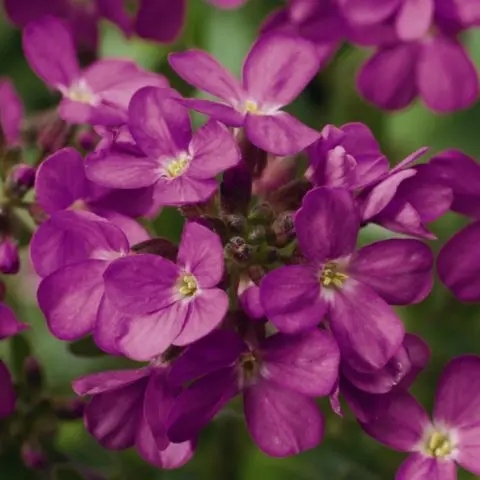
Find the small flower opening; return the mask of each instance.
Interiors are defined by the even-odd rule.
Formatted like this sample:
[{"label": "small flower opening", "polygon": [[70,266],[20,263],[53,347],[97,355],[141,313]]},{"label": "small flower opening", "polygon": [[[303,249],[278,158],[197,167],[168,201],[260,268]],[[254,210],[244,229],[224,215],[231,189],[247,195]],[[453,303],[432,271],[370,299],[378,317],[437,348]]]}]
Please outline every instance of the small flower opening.
[{"label": "small flower opening", "polygon": [[84,80],[79,80],[79,81],[70,86],[70,88],[65,92],[65,96],[71,100],[74,101],[91,105],[95,105],[98,104],[98,99],[97,97]]},{"label": "small flower opening", "polygon": [[454,447],[453,443],[450,437],[445,433],[437,431],[434,431],[430,436],[427,441],[425,447],[426,453],[430,456],[438,458],[446,457],[453,453]]},{"label": "small flower opening", "polygon": [[324,267],[320,276],[320,282],[323,287],[334,287],[339,288],[343,287],[344,283],[349,276],[344,273],[338,271],[339,266],[334,263],[327,263]]},{"label": "small flower opening", "polygon": [[256,114],[260,113],[259,110],[257,103],[251,100],[247,100],[244,104],[245,113]]},{"label": "small flower opening", "polygon": [[180,157],[174,160],[170,161],[167,165],[165,169],[168,177],[173,179],[179,177],[184,173],[188,166],[189,162],[189,158],[185,155],[181,155]]},{"label": "small flower opening", "polygon": [[179,284],[179,290],[180,294],[184,297],[190,297],[194,296],[197,292],[198,288],[197,280],[193,275],[189,274],[185,274],[180,277]]},{"label": "small flower opening", "polygon": [[241,355],[239,359],[239,363],[241,370],[241,374],[243,382],[249,383],[257,376],[259,369],[259,362],[254,353],[252,352],[246,352]]}]

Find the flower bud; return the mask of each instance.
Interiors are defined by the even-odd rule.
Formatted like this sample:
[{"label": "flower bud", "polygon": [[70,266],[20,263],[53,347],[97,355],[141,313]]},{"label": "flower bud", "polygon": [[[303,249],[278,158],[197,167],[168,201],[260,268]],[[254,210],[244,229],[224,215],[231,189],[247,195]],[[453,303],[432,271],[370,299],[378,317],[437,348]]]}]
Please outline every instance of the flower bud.
[{"label": "flower bud", "polygon": [[294,180],[298,163],[294,157],[283,157],[269,156],[265,167],[258,178],[255,177],[252,188],[255,195],[265,196],[293,180]]},{"label": "flower bud", "polygon": [[29,165],[21,163],[13,167],[8,176],[6,182],[6,190],[8,194],[19,198],[23,197],[29,189],[31,189],[34,185],[36,172],[35,168],[34,168]]},{"label": "flower bud", "polygon": [[230,239],[225,247],[225,251],[226,255],[234,260],[239,263],[245,264],[250,262],[252,258],[253,254],[253,247],[246,242],[243,238],[237,236]]},{"label": "flower bud", "polygon": [[43,374],[42,369],[40,364],[36,358],[32,356],[27,357],[24,363],[24,372],[25,370],[26,383],[29,389],[37,391],[41,389],[43,381]]},{"label": "flower bud", "polygon": [[34,470],[39,470],[44,469],[48,465],[48,461],[45,453],[41,447],[37,442],[31,441],[27,441],[22,445],[21,449],[21,453],[22,459],[27,468]]},{"label": "flower bud", "polygon": [[77,139],[79,147],[88,152],[94,150],[94,149],[100,140],[100,136],[96,132],[92,130],[87,130],[79,133]]},{"label": "flower bud", "polygon": [[295,226],[293,218],[293,212],[282,212],[277,218],[273,224],[272,228],[276,237],[275,244],[280,247],[285,245],[295,238]]},{"label": "flower bud", "polygon": [[19,272],[20,263],[17,246],[13,239],[9,237],[4,237],[0,244],[0,272],[6,274],[15,274]]},{"label": "flower bud", "polygon": [[56,415],[60,420],[74,420],[82,418],[85,410],[86,403],[83,399],[79,398],[70,398],[66,399],[57,399],[53,400],[53,408]]}]

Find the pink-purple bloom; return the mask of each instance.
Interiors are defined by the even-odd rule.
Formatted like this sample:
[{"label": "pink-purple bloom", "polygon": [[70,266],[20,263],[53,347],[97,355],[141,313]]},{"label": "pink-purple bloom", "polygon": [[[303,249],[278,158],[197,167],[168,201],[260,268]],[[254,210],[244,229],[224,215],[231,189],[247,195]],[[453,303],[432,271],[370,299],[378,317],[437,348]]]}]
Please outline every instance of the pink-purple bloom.
[{"label": "pink-purple bloom", "polygon": [[107,300],[118,310],[131,317],[129,321],[124,321],[125,327],[123,335],[118,341],[122,350],[127,356],[139,360],[148,360],[165,351],[171,344],[179,346],[187,345],[207,335],[221,323],[228,309],[229,301],[227,293],[218,287],[224,273],[223,245],[217,234],[196,222],[190,222],[185,225],[177,256],[176,263],[160,256],[149,254],[138,254],[115,261],[104,274]]},{"label": "pink-purple bloom", "polygon": [[11,81],[6,78],[0,78],[0,125],[5,143],[9,146],[17,146],[20,142],[21,126],[23,119],[23,104]]},{"label": "pink-purple bloom", "polygon": [[200,50],[189,50],[169,55],[169,63],[179,76],[196,87],[220,99],[222,103],[201,99],[193,99],[183,100],[184,104],[191,108],[233,127],[244,127],[247,136],[254,145],[270,153],[281,155],[295,154],[312,144],[318,137],[318,133],[300,122],[282,109],[296,98],[318,71],[319,64],[315,49],[311,43],[301,38],[283,34],[272,34],[261,37],[253,46],[243,64],[242,83],[234,77],[209,54]]},{"label": "pink-purple bloom", "polygon": [[441,480],[452,480],[456,478],[456,463],[476,475],[480,475],[480,448],[478,440],[480,432],[480,357],[472,355],[465,355],[453,359],[446,367],[440,379],[436,394],[432,421],[414,397],[407,393],[401,393],[388,404],[377,408],[373,406],[374,415],[370,421],[362,425],[366,432],[379,441],[396,450],[411,453],[397,471],[396,480],[432,479]]},{"label": "pink-purple bloom", "polygon": [[382,368],[398,350],[404,339],[404,326],[390,305],[405,305],[422,301],[431,290],[433,259],[429,248],[418,240],[396,239],[377,242],[355,251],[357,237],[360,227],[360,213],[351,194],[347,190],[319,187],[309,192],[304,198],[302,207],[295,216],[295,225],[298,243],[306,263],[281,267],[272,271],[261,280],[260,291],[261,299],[266,315],[279,330],[288,333],[311,329],[321,323],[325,316],[339,345],[343,360],[358,370],[367,372]]},{"label": "pink-purple bloom", "polygon": [[161,87],[167,86],[167,81],[163,76],[143,71],[133,61],[122,59],[102,59],[81,70],[78,62],[71,32],[67,25],[57,18],[48,16],[27,24],[23,32],[23,46],[25,55],[32,69],[47,85],[61,93],[63,98],[59,106],[59,114],[66,122],[77,124],[87,123],[94,125],[120,125],[126,122],[128,105],[133,94],[142,87],[151,85]]},{"label": "pink-purple bloom", "polygon": [[313,399],[330,394],[338,376],[339,354],[337,345],[329,333],[318,330],[291,336],[279,333],[271,336],[256,345],[249,345],[234,332],[227,330],[217,330],[188,348],[172,367],[172,378],[177,382],[193,382],[177,397],[169,416],[169,426],[167,434],[172,442],[181,442],[198,434],[202,428],[208,424],[224,405],[239,393],[243,393],[245,419],[252,438],[262,451],[272,456],[282,457],[296,454],[315,447],[320,443],[324,432],[323,419]]},{"label": "pink-purple bloom", "polygon": [[106,148],[90,156],[87,162],[87,175],[90,180],[107,187],[124,189],[141,188],[153,186],[155,202],[161,205],[183,205],[207,200],[217,189],[216,175],[236,165],[240,160],[240,154],[235,139],[225,126],[215,121],[210,121],[193,134],[188,110],[177,101],[181,98],[175,90],[146,87],[135,94],[129,106],[129,129],[136,143],[137,151]]}]

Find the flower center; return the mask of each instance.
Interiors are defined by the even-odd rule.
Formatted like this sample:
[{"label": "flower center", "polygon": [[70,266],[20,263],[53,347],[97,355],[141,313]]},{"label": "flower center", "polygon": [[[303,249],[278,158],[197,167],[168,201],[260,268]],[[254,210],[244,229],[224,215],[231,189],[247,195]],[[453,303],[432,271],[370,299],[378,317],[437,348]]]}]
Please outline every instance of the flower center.
[{"label": "flower center", "polygon": [[241,370],[242,382],[247,384],[256,378],[259,370],[259,364],[258,360],[253,352],[246,352],[241,354],[239,359],[239,363]]},{"label": "flower center", "polygon": [[165,169],[168,177],[173,179],[178,177],[184,173],[187,168],[189,163],[189,159],[187,155],[182,155],[178,158],[173,160],[168,163]]},{"label": "flower center", "polygon": [[74,101],[87,104],[94,105],[98,104],[98,99],[96,95],[92,91],[88,85],[84,80],[79,80],[78,82],[70,86],[70,88],[66,91],[65,96],[71,100]]},{"label": "flower center", "polygon": [[434,431],[430,436],[425,445],[426,451],[427,454],[433,457],[446,457],[450,455],[453,451],[454,447],[453,443],[447,434],[438,431]]},{"label": "flower center", "polygon": [[195,295],[198,289],[196,278],[191,274],[184,274],[179,280],[179,291],[182,296],[187,297],[191,297]]},{"label": "flower center", "polygon": [[345,280],[349,277],[346,274],[338,271],[339,266],[334,263],[326,263],[324,267],[320,277],[320,282],[323,287],[335,287],[339,288],[343,287]]},{"label": "flower center", "polygon": [[244,108],[246,113],[255,114],[260,113],[259,110],[257,103],[251,100],[247,100],[244,104]]}]

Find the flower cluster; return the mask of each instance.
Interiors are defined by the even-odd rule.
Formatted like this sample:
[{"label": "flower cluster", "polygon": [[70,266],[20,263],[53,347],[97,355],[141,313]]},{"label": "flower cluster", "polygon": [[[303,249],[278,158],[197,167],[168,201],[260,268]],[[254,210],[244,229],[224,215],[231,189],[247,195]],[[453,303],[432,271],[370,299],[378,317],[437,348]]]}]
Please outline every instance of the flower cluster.
[{"label": "flower cluster", "polygon": [[[179,468],[192,457],[201,430],[233,399],[241,394],[246,424],[254,442],[264,452],[277,458],[297,454],[320,445],[326,428],[315,399],[328,396],[333,411],[342,416],[342,398],[367,434],[392,448],[412,453],[396,475],[401,480],[454,478],[455,462],[480,476],[480,356],[464,355],[452,360],[440,379],[432,422],[409,391],[430,358],[429,347],[419,336],[407,333],[396,308],[421,303],[433,287],[435,258],[427,240],[436,240],[428,225],[451,210],[476,220],[446,243],[438,257],[438,277],[462,301],[480,301],[479,260],[475,250],[480,238],[480,166],[460,151],[444,151],[424,161],[428,148],[421,148],[392,167],[369,128],[360,122],[314,130],[283,109],[302,93],[342,40],[378,47],[359,75],[359,89],[367,99],[385,109],[404,108],[419,94],[428,106],[442,113],[469,106],[478,99],[478,74],[457,39],[459,33],[480,22],[476,1],[355,0],[292,0],[268,20],[245,60],[240,81],[208,53],[194,49],[169,54],[169,64],[181,79],[217,99],[184,98],[162,75],[147,72],[125,59],[100,59],[81,69],[75,41],[87,22],[93,29],[101,15],[149,39],[154,25],[158,40],[173,40],[181,26],[186,2],[141,1],[136,20],[113,1],[92,1],[82,14],[68,2],[52,2],[49,12],[34,11],[25,0],[6,3],[10,16],[23,28],[23,48],[30,67],[61,99],[47,134],[37,140],[44,148],[35,167],[14,161],[3,183],[0,272],[17,273],[19,260],[15,244],[25,211],[35,227],[29,246],[31,263],[40,279],[36,298],[52,335],[70,343],[90,337],[100,351],[141,363],[134,369],[109,371],[83,376],[73,383],[74,392],[89,399],[84,412],[85,427],[106,449],[119,450],[134,447],[145,460],[161,468]],[[10,82],[0,82],[2,153],[8,159],[19,149],[22,106]],[[185,220],[179,244],[155,235],[151,226],[162,210],[176,208]],[[7,368],[0,361],[0,417],[11,414],[15,398]],[[0,339],[25,329],[6,306],[0,304]],[[357,247],[362,230],[372,223],[390,232],[392,238]],[[193,111],[208,118],[200,128],[192,127]],[[243,1],[210,1],[224,8],[239,6]],[[87,124],[88,136],[74,137]]]}]

